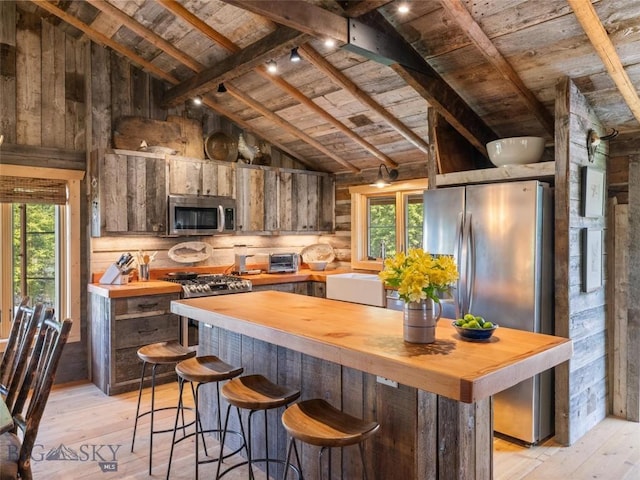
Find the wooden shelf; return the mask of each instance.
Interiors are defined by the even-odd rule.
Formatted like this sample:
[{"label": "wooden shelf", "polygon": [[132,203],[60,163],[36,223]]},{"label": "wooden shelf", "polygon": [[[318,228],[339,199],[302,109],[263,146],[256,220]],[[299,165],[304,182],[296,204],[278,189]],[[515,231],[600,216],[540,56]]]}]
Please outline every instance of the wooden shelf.
[{"label": "wooden shelf", "polygon": [[439,187],[445,186],[464,185],[476,183],[486,183],[535,179],[540,180],[553,181],[555,174],[555,162],[551,161],[522,165],[516,165],[460,172],[441,174],[436,176],[436,185]]}]

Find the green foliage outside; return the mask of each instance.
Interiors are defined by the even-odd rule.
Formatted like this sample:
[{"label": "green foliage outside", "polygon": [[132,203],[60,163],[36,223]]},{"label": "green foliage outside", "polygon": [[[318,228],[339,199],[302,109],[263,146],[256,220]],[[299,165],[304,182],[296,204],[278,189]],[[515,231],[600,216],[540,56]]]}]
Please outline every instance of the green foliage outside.
[{"label": "green foliage outside", "polygon": [[[381,241],[385,243],[387,257],[395,255],[397,243],[396,234],[396,215],[395,197],[383,197],[379,198],[370,198],[369,207],[368,255],[370,259],[381,258]],[[423,205],[421,197],[411,197],[407,206],[407,218],[405,222],[407,230],[406,249],[422,247],[423,227]]]},{"label": "green foliage outside", "polygon": [[[32,304],[38,302],[53,306],[56,298],[55,273],[55,240],[55,205],[37,204],[29,204],[22,206],[14,203],[13,208],[13,258],[14,270],[13,274],[14,292],[14,301],[18,303],[24,294],[29,295]],[[26,272],[22,272],[20,246],[21,238],[21,208],[26,208],[26,236],[24,240],[26,245]],[[27,291],[22,293],[21,280],[24,274],[26,278]]]}]

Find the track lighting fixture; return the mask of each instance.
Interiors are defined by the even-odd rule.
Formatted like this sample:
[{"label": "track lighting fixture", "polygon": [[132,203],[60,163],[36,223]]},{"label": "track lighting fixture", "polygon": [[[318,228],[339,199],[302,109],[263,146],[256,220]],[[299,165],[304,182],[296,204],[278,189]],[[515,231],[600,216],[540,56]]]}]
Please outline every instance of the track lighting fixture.
[{"label": "track lighting fixture", "polygon": [[270,60],[266,63],[267,69],[267,71],[270,73],[276,73],[277,71],[277,65],[276,61],[272,60]]},{"label": "track lighting fixture", "polygon": [[227,92],[227,90],[224,84],[225,83],[219,83],[217,90],[218,93],[223,93]]},{"label": "track lighting fixture", "polygon": [[298,62],[302,59],[301,58],[298,52],[298,47],[296,47],[291,50],[290,59],[290,61],[294,62]]},{"label": "track lighting fixture", "polygon": [[409,12],[410,10],[409,4],[406,2],[402,2],[398,7],[398,12],[401,14],[405,14]]},{"label": "track lighting fixture", "polygon": [[[399,174],[398,170],[394,169],[389,170],[387,166],[383,164],[380,164],[377,177],[375,181],[371,186],[375,186],[381,188],[389,185],[398,178],[398,174]],[[383,168],[386,172],[388,180],[384,179]]]}]

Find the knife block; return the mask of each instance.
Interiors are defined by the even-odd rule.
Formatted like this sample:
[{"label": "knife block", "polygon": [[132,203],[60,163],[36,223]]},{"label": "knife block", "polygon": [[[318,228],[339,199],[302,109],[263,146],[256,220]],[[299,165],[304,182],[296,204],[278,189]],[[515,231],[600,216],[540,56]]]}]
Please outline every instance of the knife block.
[{"label": "knife block", "polygon": [[99,280],[99,283],[102,284],[121,285],[128,284],[129,280],[129,275],[123,273],[115,263],[112,263]]}]

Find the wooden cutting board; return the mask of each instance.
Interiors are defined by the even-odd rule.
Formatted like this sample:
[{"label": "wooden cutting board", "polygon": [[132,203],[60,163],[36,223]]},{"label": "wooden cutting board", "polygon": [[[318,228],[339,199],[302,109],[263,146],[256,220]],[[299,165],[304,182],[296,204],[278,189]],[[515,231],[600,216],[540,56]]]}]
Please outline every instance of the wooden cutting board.
[{"label": "wooden cutting board", "polygon": [[171,115],[166,118],[169,123],[174,123],[179,125],[181,130],[181,137],[187,141],[184,144],[184,151],[182,154],[187,157],[203,159],[204,158],[204,144],[202,126],[200,122],[196,120],[187,118],[180,116],[171,116]]},{"label": "wooden cutting board", "polygon": [[165,147],[175,150],[178,155],[204,159],[204,150],[201,125],[198,121],[177,116],[169,116],[167,121],[161,121],[135,116],[122,116],[116,122],[113,137],[113,144],[114,148],[130,150],[138,150],[142,141],[146,141],[148,147],[157,146]]}]

